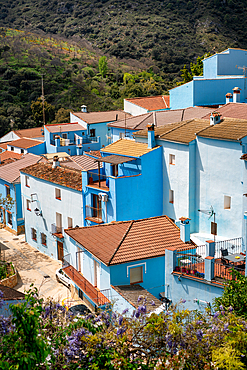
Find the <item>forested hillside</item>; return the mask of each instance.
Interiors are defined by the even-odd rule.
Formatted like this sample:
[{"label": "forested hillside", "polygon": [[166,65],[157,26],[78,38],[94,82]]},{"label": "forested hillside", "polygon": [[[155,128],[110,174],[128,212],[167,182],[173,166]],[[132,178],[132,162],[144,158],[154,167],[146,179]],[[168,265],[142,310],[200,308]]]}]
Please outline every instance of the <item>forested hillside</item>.
[{"label": "forested hillside", "polygon": [[30,0],[1,0],[0,12],[1,16],[0,25],[23,30],[38,30],[55,35],[62,34],[70,38],[84,37],[106,53],[122,58],[130,58],[140,60],[150,59],[164,72],[175,75],[183,67],[184,63],[188,63],[198,56],[208,52],[220,51],[228,47],[247,48],[247,30],[245,26],[247,19],[247,2],[243,0],[236,1],[232,0],[143,0],[138,2],[130,0],[123,1],[117,0]]}]

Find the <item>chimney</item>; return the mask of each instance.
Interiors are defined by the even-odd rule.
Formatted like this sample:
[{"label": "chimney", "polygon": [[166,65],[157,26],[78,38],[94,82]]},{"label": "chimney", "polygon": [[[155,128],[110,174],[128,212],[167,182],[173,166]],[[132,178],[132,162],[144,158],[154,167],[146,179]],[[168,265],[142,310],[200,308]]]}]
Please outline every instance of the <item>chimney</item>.
[{"label": "chimney", "polygon": [[233,103],[241,102],[240,101],[240,93],[241,89],[239,87],[235,87],[233,90]]},{"label": "chimney", "polygon": [[58,156],[54,156],[53,158],[53,162],[52,167],[53,168],[59,167],[60,165],[59,161]]},{"label": "chimney", "polygon": [[87,106],[86,105],[82,105],[81,107],[81,111],[85,113],[87,113]]},{"label": "chimney", "polygon": [[179,217],[180,223],[180,239],[185,243],[190,241],[190,220],[189,218],[181,217],[180,219]]},{"label": "chimney", "polygon": [[154,128],[154,124],[149,124],[151,125],[147,125],[148,131],[148,149],[152,149],[153,148],[156,146],[155,135]]},{"label": "chimney", "polygon": [[210,125],[214,125],[220,123],[221,121],[221,117],[220,113],[216,112],[212,112],[210,116]]},{"label": "chimney", "polygon": [[233,95],[231,93],[227,93],[225,97],[226,97],[226,104],[230,103],[231,102],[232,102]]},{"label": "chimney", "polygon": [[156,114],[154,111],[153,114],[153,123],[156,128],[157,126],[156,118]]}]

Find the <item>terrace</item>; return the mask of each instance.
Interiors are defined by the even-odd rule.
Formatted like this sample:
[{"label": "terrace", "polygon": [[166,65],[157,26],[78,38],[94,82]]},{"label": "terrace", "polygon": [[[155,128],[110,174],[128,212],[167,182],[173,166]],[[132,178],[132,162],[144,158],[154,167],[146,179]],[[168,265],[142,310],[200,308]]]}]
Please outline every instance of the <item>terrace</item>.
[{"label": "terrace", "polygon": [[232,279],[234,275],[231,272],[235,270],[244,275],[245,273],[245,253],[243,253],[243,242],[242,238],[236,238],[218,242],[209,241],[207,245],[197,246],[196,245],[190,249],[187,248],[183,250],[179,249],[176,255],[176,265],[173,272],[182,274],[183,276],[208,280],[208,276],[206,279],[206,264],[208,261],[208,257],[213,263],[213,268],[211,268],[210,279],[212,281],[216,281],[221,282]]}]

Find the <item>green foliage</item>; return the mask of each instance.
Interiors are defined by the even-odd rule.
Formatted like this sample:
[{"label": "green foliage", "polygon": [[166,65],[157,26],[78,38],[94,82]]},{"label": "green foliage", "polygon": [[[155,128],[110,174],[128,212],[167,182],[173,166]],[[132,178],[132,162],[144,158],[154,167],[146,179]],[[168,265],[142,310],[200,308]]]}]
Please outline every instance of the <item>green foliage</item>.
[{"label": "green foliage", "polygon": [[15,203],[15,202],[11,196],[2,197],[2,195],[0,192],[0,206],[9,211],[11,210]]},{"label": "green foliage", "polygon": [[108,71],[108,67],[107,60],[106,56],[102,56],[99,58],[98,69],[99,67],[99,72],[103,78],[105,77]]},{"label": "green foliage", "polygon": [[55,118],[53,122],[52,120],[52,123],[64,123],[69,122],[70,118],[70,109],[60,108],[55,114]]},{"label": "green foliage", "polygon": [[[42,98],[38,98],[37,101],[32,101],[31,106],[32,116],[34,120],[38,126],[41,126],[43,122],[43,107]],[[45,101],[44,103],[45,117],[45,121],[46,123],[50,123],[54,118],[54,115],[55,107]]]},{"label": "green foliage", "polygon": [[232,269],[231,274],[232,276],[232,280],[228,280],[225,284],[224,291],[221,297],[215,298],[215,307],[219,309],[220,306],[227,307],[225,308],[232,307],[237,315],[247,318],[247,278],[236,270]]},{"label": "green foliage", "polygon": [[202,56],[203,57],[198,56],[197,58],[197,62],[195,63],[190,62],[190,73],[188,70],[185,64],[182,70],[181,68],[181,76],[183,79],[183,81],[176,84],[178,85],[181,85],[190,81],[193,79],[193,76],[202,76],[203,74],[203,60],[212,55],[209,53],[207,53]]}]

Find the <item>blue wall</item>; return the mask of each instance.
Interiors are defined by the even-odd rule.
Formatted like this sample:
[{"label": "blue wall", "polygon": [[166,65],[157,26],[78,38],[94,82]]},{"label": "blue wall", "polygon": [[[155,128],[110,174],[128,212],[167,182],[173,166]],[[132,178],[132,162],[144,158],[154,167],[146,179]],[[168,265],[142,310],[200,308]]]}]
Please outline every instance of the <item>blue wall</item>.
[{"label": "blue wall", "polygon": [[7,211],[5,211],[6,221],[6,225],[10,228],[17,232],[18,225],[19,226],[24,224],[24,220],[22,214],[21,193],[21,187],[20,183],[13,184],[7,182],[2,179],[0,179],[0,194],[2,194],[2,198],[6,198],[6,188],[5,184],[9,186],[10,192],[10,196],[14,201],[15,202],[11,210],[12,216],[12,226],[7,222],[8,218],[7,217]]},{"label": "blue wall", "polygon": [[170,109],[175,110],[173,109],[178,109],[190,107],[194,106],[194,81],[191,81],[187,83],[169,90],[170,96]]}]

